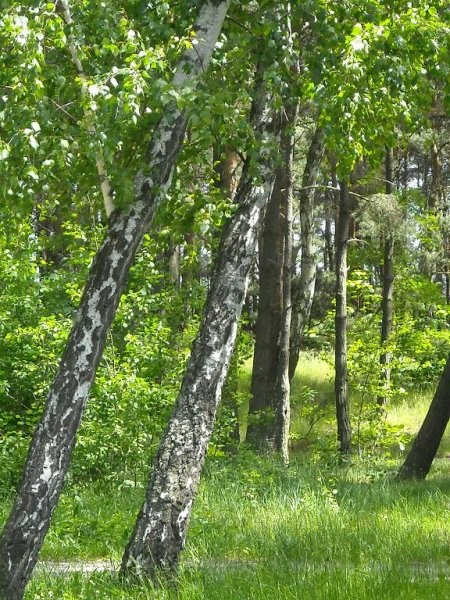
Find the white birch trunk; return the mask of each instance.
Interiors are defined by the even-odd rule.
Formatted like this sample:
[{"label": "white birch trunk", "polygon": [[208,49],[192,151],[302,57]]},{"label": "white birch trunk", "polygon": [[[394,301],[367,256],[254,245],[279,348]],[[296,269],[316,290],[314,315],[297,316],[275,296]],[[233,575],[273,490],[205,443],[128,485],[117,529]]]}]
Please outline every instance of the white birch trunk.
[{"label": "white birch trunk", "polygon": [[300,275],[292,283],[292,323],[290,339],[290,355],[289,376],[292,381],[298,363],[304,331],[309,319],[315,291],[317,264],[317,256],[315,246],[314,211],[315,187],[324,153],[324,129],[317,127],[310,146],[302,180],[302,190],[300,194],[301,251],[301,264]]},{"label": "white birch trunk", "polygon": [[[281,455],[285,466],[289,466],[289,439],[291,406],[290,405],[290,394],[291,390],[289,373],[290,353],[290,341],[292,314],[292,299],[291,295],[293,250],[293,196],[294,176],[293,169],[295,142],[295,130],[299,103],[298,98],[286,97],[284,110],[285,120],[281,141],[283,157],[284,200],[282,204],[284,211],[284,244],[282,278],[282,312],[279,341],[279,353],[275,391],[276,418],[275,437],[275,448]],[[287,41],[290,52],[294,57],[294,51],[291,22],[291,4],[287,3]],[[299,66],[297,57],[294,72],[298,72]]]},{"label": "white birch trunk", "polygon": [[337,224],[336,241],[336,296],[335,319],[335,391],[338,438],[340,452],[344,455],[350,453],[351,447],[351,430],[348,393],[347,346],[347,254],[351,213],[351,206],[347,182],[340,181],[340,193],[339,216]]},{"label": "white birch trunk", "polygon": [[[382,303],[381,344],[382,352],[380,356],[380,363],[382,367],[382,385],[384,393],[378,397],[378,404],[385,407],[389,401],[391,385],[391,353],[386,349],[392,334],[393,329],[394,307],[394,263],[395,241],[392,231],[385,234],[384,245],[383,272]],[[395,189],[394,184],[394,154],[392,148],[386,148],[385,164],[386,194],[393,194]]]},{"label": "white birch trunk", "polygon": [[[291,389],[289,373],[290,353],[290,343],[292,308],[291,294],[292,272],[293,212],[293,167],[295,140],[293,132],[283,134],[282,141],[285,165],[284,166],[284,234],[283,272],[283,301],[280,333],[278,367],[275,389],[276,422],[275,433],[275,449],[281,453],[283,463],[288,467],[289,459],[290,404],[290,395]],[[298,102],[295,107],[287,106],[286,113],[288,119],[287,126],[294,131],[297,117]]]},{"label": "white birch trunk", "polygon": [[[180,553],[184,546],[189,519],[207,449],[212,432],[217,408],[234,346],[238,322],[245,297],[249,272],[253,259],[262,217],[273,183],[273,156],[267,156],[267,149],[259,159],[259,183],[251,180],[247,163],[235,199],[238,208],[224,232],[211,288],[205,306],[201,328],[194,345],[173,415],[164,434],[154,463],[145,498],[122,562],[122,573],[154,578],[158,572],[174,573],[177,569]],[[252,112],[263,140],[270,135],[271,123],[268,118],[267,103],[262,101],[263,88],[259,93]]]}]

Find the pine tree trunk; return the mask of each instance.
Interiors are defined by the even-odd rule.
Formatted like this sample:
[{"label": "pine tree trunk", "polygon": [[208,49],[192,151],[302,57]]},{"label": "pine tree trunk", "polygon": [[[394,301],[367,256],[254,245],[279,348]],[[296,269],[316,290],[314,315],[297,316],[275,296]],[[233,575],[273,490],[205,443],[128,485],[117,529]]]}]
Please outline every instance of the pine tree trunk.
[{"label": "pine tree trunk", "polygon": [[334,248],[332,232],[332,225],[334,221],[334,216],[335,212],[334,207],[334,192],[326,194],[325,219],[324,244],[324,271],[335,271],[334,258]]},{"label": "pine tree trunk", "polygon": [[309,149],[302,180],[302,189],[300,195],[301,252],[301,267],[299,277],[293,281],[292,292],[292,319],[290,339],[290,352],[289,379],[292,380],[298,363],[304,330],[309,318],[315,290],[317,259],[315,248],[314,207],[315,187],[324,153],[324,142],[325,138],[323,128],[317,127]]},{"label": "pine tree trunk", "polygon": [[345,454],[350,452],[351,438],[351,428],[350,423],[347,378],[347,294],[346,290],[347,282],[347,252],[351,211],[348,188],[346,182],[340,182],[340,198],[336,237],[336,275],[337,279],[336,288],[335,341],[335,389],[338,438],[340,452]]},{"label": "pine tree trunk", "polygon": [[[164,434],[154,462],[145,498],[122,561],[122,574],[144,575],[154,580],[158,573],[170,575],[176,572],[181,551],[184,545],[191,511],[212,430],[224,380],[226,376],[236,336],[238,322],[245,296],[248,279],[257,241],[260,223],[273,183],[273,157],[264,151],[259,160],[260,183],[256,184],[251,180],[247,164],[235,200],[239,207],[223,234],[214,276],[205,307],[200,331],[196,339],[172,417]],[[268,138],[271,125],[268,115],[264,85],[258,85],[253,120],[262,139]]]},{"label": "pine tree trunk", "polygon": [[275,407],[275,384],[278,365],[278,350],[282,305],[282,277],[284,236],[281,215],[282,189],[282,169],[278,168],[274,186],[266,211],[263,230],[260,241],[259,264],[259,294],[258,311],[255,326],[255,344],[253,360],[251,387],[251,395],[249,407],[249,422],[247,432],[247,440],[257,448],[264,446],[273,438],[273,424],[268,417],[267,411]]},{"label": "pine tree trunk", "polygon": [[294,183],[293,166],[295,141],[293,133],[297,118],[298,108],[296,104],[294,107],[288,106],[285,110],[287,117],[286,129],[282,136],[282,148],[284,156],[283,201],[284,225],[283,280],[283,298],[280,333],[278,365],[275,392],[276,419],[275,434],[275,449],[280,452],[285,466],[289,464],[290,399],[291,388],[289,375],[291,322],[292,311],[291,294],[292,281],[293,203],[293,187]]},{"label": "pine tree trunk", "polygon": [[399,471],[397,479],[425,479],[430,469],[440,444],[450,417],[450,354],[449,354],[445,368],[427,414],[404,463]]},{"label": "pine tree trunk", "polygon": [[[382,349],[386,346],[392,333],[393,325],[394,299],[394,251],[395,245],[393,233],[389,231],[386,235],[384,243],[383,278],[382,301],[381,345]],[[388,401],[389,397],[390,377],[390,368],[391,356],[389,351],[383,351],[380,357],[380,363],[383,369],[382,375],[383,383],[386,393],[378,399],[379,405],[385,405]],[[386,150],[385,168],[386,190],[387,195],[394,193],[394,160],[392,147]]]},{"label": "pine tree trunk", "polygon": [[[58,500],[75,442],[75,437],[102,352],[109,327],[113,318],[136,251],[153,217],[156,208],[169,186],[176,157],[182,144],[186,126],[186,116],[175,105],[168,107],[156,129],[149,147],[147,175],[139,174],[136,180],[137,199],[129,210],[124,213],[116,211],[111,215],[108,233],[94,260],[74,325],[30,449],[17,498],[0,538],[0,598],[6,600],[20,600],[32,572]],[[182,84],[194,79],[203,72],[210,59],[228,7],[228,1],[204,3],[195,28],[199,42],[182,57],[174,76],[174,84]]]},{"label": "pine tree trunk", "polygon": [[442,163],[439,149],[435,141],[432,143],[431,150],[431,163],[432,179],[430,192],[428,195],[428,208],[431,213],[437,214],[440,208],[442,208],[442,191],[441,187],[442,179]]},{"label": "pine tree trunk", "polygon": [[[445,292],[446,304],[450,306],[450,277],[449,268],[447,265],[445,268]],[[449,253],[448,259],[450,260],[450,250]]]}]

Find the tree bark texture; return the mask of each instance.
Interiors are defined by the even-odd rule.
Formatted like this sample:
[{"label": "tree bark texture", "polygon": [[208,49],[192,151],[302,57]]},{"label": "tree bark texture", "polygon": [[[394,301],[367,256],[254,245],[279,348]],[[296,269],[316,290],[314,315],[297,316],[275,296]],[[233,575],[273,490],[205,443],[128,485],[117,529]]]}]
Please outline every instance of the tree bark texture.
[{"label": "tree bark texture", "polygon": [[298,105],[286,107],[287,126],[282,136],[282,149],[284,157],[283,202],[284,229],[283,276],[283,299],[280,332],[278,364],[275,391],[276,420],[275,429],[275,448],[281,454],[284,465],[288,467],[289,461],[290,400],[291,389],[289,373],[290,355],[290,344],[292,305],[291,301],[293,241],[293,187],[294,183],[293,166],[295,141],[293,133],[297,118],[298,106]]},{"label": "tree bark texture", "polygon": [[282,305],[282,278],[284,238],[281,211],[283,176],[281,167],[279,167],[265,216],[264,226],[260,241],[259,258],[259,292],[258,311],[255,326],[255,344],[253,360],[251,387],[251,394],[249,409],[249,423],[247,433],[247,439],[257,447],[265,445],[269,439],[273,439],[273,424],[268,418],[267,411],[274,409],[275,384],[278,365],[278,350]]},{"label": "tree bark texture", "polygon": [[234,150],[227,146],[224,150],[222,155],[216,156],[217,152],[213,152],[214,156],[214,168],[218,176],[217,186],[223,190],[230,199],[234,198],[239,180],[237,172],[240,162],[240,157]]},{"label": "tree bark texture", "polygon": [[[434,141],[431,148],[431,159],[432,173],[430,190],[429,195],[429,208],[430,212],[438,216],[440,223],[440,229],[442,240],[442,250],[435,269],[441,273],[441,279],[447,305],[450,303],[450,282],[449,275],[450,253],[450,244],[448,228],[445,224],[448,218],[449,209],[445,185],[443,175],[443,163],[441,153],[442,148]],[[436,133],[439,134],[439,127],[435,124]]]},{"label": "tree bark texture", "polygon": [[[237,175],[237,170],[240,163],[240,158],[237,152],[233,151],[230,147],[225,147],[222,153],[220,153],[221,145],[219,141],[218,148],[213,149],[213,158],[214,168],[218,176],[216,184],[229,199],[233,200],[235,196],[239,182],[239,178]],[[228,370],[228,377],[225,383],[222,398],[222,405],[227,404],[232,412],[234,424],[233,430],[230,437],[235,444],[239,444],[240,440],[239,413],[239,404],[236,399],[236,395],[238,391],[237,364],[232,361]]]},{"label": "tree bark texture", "polygon": [[[388,232],[385,237],[384,244],[382,302],[381,346],[383,350],[388,342],[393,330],[394,298],[394,256],[395,242],[393,232]],[[385,405],[389,398],[391,353],[385,349],[380,356],[380,363],[382,366],[382,382],[385,392],[378,400],[380,405]],[[391,195],[394,191],[394,157],[392,148],[386,149],[385,167],[386,193]]]},{"label": "tree bark texture", "polygon": [[400,469],[397,478],[400,479],[425,479],[430,469],[438,449],[450,417],[450,354],[449,354],[445,368],[427,414],[410,450],[404,463]]},{"label": "tree bark texture", "polygon": [[324,270],[333,272],[335,270],[334,259],[334,244],[332,230],[332,226],[334,222],[335,213],[334,204],[334,191],[329,191],[326,195],[325,220],[324,241]]},{"label": "tree bark texture", "polygon": [[350,452],[351,436],[347,379],[347,293],[346,289],[347,283],[347,253],[351,215],[351,206],[348,188],[346,182],[340,182],[340,198],[336,237],[336,297],[335,330],[335,392],[338,439],[340,452],[345,454]]},{"label": "tree bark texture", "polygon": [[[35,564],[59,497],[74,445],[76,434],[102,352],[108,330],[113,318],[135,254],[159,204],[170,184],[174,164],[183,140],[187,120],[186,115],[174,104],[167,108],[155,131],[148,150],[148,163],[145,177],[141,172],[136,179],[136,200],[126,212],[113,211],[109,221],[109,230],[93,262],[75,322],[53,384],[49,393],[43,415],[33,438],[17,497],[0,539],[0,598],[6,600],[20,600]],[[228,7],[228,1],[208,2],[202,6],[195,28],[197,44],[182,57],[173,78],[174,85],[179,85],[195,79],[203,72],[210,59]]]},{"label": "tree bark texture", "polygon": [[292,319],[290,339],[290,352],[289,377],[292,381],[298,363],[304,330],[309,318],[314,295],[316,278],[317,262],[315,247],[314,209],[314,200],[319,172],[325,149],[324,143],[325,139],[323,128],[318,127],[311,142],[302,179],[302,189],[300,195],[301,259],[300,276],[293,281],[292,290]]},{"label": "tree bark texture", "polygon": [[432,174],[431,189],[428,195],[428,208],[431,213],[437,214],[438,210],[442,207],[442,164],[440,151],[436,142],[434,141],[431,147],[431,170]]},{"label": "tree bark texture", "polygon": [[[172,417],[162,438],[153,466],[144,502],[122,560],[122,573],[154,578],[159,571],[169,575],[176,572],[181,551],[184,546],[189,519],[207,449],[212,432],[217,408],[235,342],[238,322],[245,296],[249,273],[254,256],[261,220],[273,183],[273,156],[262,150],[258,165],[260,174],[259,183],[252,182],[246,165],[235,199],[238,208],[223,234],[213,279],[206,303],[200,331],[194,343],[191,355]],[[267,108],[267,100],[262,102],[261,94],[266,98],[263,84],[256,95],[252,121],[262,139],[270,135],[271,122]]]}]

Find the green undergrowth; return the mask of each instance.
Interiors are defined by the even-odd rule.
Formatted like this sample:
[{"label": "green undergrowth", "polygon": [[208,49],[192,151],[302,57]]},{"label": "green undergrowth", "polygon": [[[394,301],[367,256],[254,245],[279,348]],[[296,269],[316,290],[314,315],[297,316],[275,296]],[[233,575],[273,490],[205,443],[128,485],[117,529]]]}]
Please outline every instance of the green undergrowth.
[{"label": "green undergrowth", "polygon": [[[127,587],[116,575],[104,573],[89,575],[60,575],[38,572],[28,589],[27,599],[155,598],[160,599],[262,599],[282,598],[331,599],[343,597],[353,599],[448,598],[450,583],[448,576],[450,527],[450,467],[446,460],[438,460],[426,482],[396,482],[393,478],[398,465],[394,463],[371,463],[357,461],[344,466],[336,464],[314,464],[297,460],[286,470],[270,457],[257,457],[247,451],[232,458],[209,459],[194,510],[178,583],[153,590],[146,586]],[[88,560],[100,557],[118,561],[133,523],[143,492],[140,488],[119,490],[84,487],[66,490],[45,545],[42,559],[58,561]]]},{"label": "green undergrowth", "polygon": [[[337,447],[336,434],[334,388],[334,372],[331,359],[325,355],[320,355],[310,352],[304,352],[292,382],[291,397],[291,417],[290,444],[292,454],[307,454],[316,459],[326,459],[330,453],[334,453]],[[349,395],[351,411],[354,451],[360,456],[381,458],[385,457],[403,459],[426,414],[434,392],[434,387],[407,389],[395,394],[395,400],[387,404],[385,417],[373,419],[375,398],[371,398],[370,393],[361,391],[361,386],[352,386],[350,377]],[[252,361],[250,358],[241,368],[240,387],[242,393],[250,393]],[[450,454],[450,424],[445,433],[438,452],[438,458]],[[248,404],[241,408],[241,419],[245,421],[248,411]],[[245,430],[245,424],[241,426],[241,435]]]}]

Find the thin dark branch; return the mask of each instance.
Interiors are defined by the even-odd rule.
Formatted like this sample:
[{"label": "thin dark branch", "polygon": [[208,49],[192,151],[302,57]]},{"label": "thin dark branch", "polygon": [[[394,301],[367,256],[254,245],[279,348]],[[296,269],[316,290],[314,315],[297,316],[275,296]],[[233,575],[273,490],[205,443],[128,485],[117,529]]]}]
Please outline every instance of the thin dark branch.
[{"label": "thin dark branch", "polygon": [[227,15],[226,20],[230,21],[247,32],[253,37],[258,38],[262,37],[260,36],[256,36],[249,27],[238,21],[229,15]]},{"label": "thin dark branch", "polygon": [[[340,191],[339,187],[332,186],[328,185],[318,184],[316,185],[306,186],[294,189],[297,193],[298,192],[304,191],[310,189],[326,189],[334,191]],[[370,200],[367,196],[356,193],[357,192],[348,191],[349,195],[350,195],[367,200]]]},{"label": "thin dark branch", "polygon": [[78,119],[71,114],[61,105],[51,98],[50,97],[50,101],[60,110],[76,123],[78,122]]}]

